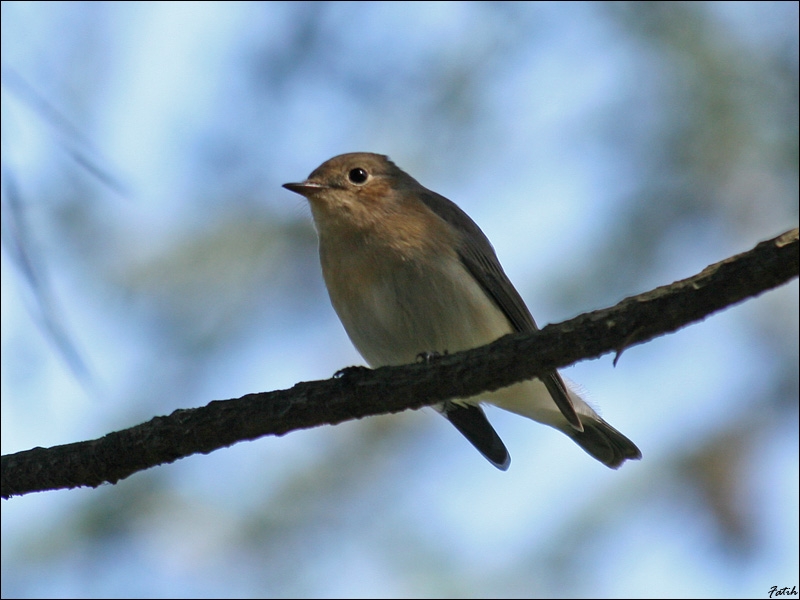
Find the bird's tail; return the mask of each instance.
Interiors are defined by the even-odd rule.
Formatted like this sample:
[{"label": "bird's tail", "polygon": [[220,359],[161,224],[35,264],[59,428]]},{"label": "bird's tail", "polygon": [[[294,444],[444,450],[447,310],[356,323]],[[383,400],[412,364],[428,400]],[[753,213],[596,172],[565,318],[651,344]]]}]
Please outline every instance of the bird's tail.
[{"label": "bird's tail", "polygon": [[436,407],[477,450],[498,469],[506,471],[510,464],[510,456],[504,444],[486,417],[481,407],[477,405],[466,405],[448,401]]},{"label": "bird's tail", "polygon": [[641,459],[641,452],[633,442],[601,418],[573,389],[569,389],[569,396],[581,421],[584,431],[579,431],[569,424],[551,397],[545,385],[538,378],[500,389],[490,394],[486,400],[502,408],[555,428],[569,436],[590,455],[608,467],[616,469],[626,460]]},{"label": "bird's tail", "polygon": [[614,469],[620,467],[625,460],[637,460],[641,458],[641,452],[633,442],[597,415],[591,416],[581,415],[581,420],[585,431],[580,432],[570,427],[565,427],[561,430],[573,440],[590,455],[607,466]]}]

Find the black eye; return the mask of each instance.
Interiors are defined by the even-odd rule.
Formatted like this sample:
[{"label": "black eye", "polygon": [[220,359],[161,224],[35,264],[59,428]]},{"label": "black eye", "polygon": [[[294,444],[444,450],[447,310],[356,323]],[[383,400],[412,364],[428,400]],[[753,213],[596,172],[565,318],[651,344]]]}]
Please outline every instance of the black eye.
[{"label": "black eye", "polygon": [[365,169],[361,168],[355,168],[350,170],[348,174],[348,178],[350,182],[356,185],[363,185],[368,179],[369,175]]}]

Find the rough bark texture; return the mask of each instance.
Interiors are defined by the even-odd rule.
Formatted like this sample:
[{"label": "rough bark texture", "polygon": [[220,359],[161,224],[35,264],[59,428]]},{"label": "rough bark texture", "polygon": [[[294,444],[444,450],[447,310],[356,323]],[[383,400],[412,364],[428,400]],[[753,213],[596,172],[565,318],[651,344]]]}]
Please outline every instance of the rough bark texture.
[{"label": "rough bark texture", "polygon": [[136,472],[197,453],[208,453],[236,442],[374,415],[418,408],[454,397],[468,397],[583,360],[617,352],[706,318],[710,314],[785,283],[798,276],[798,229],[759,244],[753,249],[710,266],[692,277],[624,300],[613,307],[588,313],[532,334],[511,334],[487,346],[410,365],[377,369],[348,368],[329,380],[297,383],[292,389],[246,395],[237,399],[210,402],[206,407],[182,410],[94,440],[46,448],[39,447],[2,457],[1,494],[3,498],[39,491],[114,483]]}]

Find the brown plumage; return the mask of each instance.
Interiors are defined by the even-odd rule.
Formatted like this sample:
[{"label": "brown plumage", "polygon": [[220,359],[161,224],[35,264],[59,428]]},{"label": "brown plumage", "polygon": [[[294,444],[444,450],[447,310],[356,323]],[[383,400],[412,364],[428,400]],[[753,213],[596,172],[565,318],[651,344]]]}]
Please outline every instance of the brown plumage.
[{"label": "brown plumage", "polygon": [[[484,345],[510,332],[530,332],[538,329],[528,308],[504,272],[490,242],[472,219],[450,200],[424,187],[383,155],[353,152],[332,158],[313,171],[306,181],[283,186],[308,198],[319,237],[322,271],[332,304],[356,348],[372,367],[413,362],[418,354],[428,352],[454,352]],[[524,382],[475,398],[450,400],[437,408],[490,462],[502,470],[508,468],[511,457],[478,404],[483,400],[563,431],[592,456],[613,469],[628,460],[642,457],[635,445],[596,414],[554,371],[543,378]]]}]

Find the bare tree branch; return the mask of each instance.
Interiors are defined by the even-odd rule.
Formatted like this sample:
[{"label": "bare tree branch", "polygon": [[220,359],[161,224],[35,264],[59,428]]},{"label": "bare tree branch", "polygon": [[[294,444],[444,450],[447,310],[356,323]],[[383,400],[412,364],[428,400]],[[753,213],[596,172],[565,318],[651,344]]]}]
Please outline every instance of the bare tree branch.
[{"label": "bare tree branch", "polygon": [[39,491],[114,483],[136,472],[200,452],[205,453],[245,440],[380,414],[420,408],[452,397],[469,397],[587,359],[623,350],[703,319],[710,314],[785,283],[798,276],[798,229],[793,229],[746,252],[710,266],[692,277],[624,300],[613,307],[588,313],[531,334],[512,334],[483,347],[433,359],[427,363],[376,369],[348,368],[328,380],[297,383],[292,389],[246,395],[238,399],[212,402],[201,408],[176,410],[171,414],[94,440],[46,448],[36,448],[2,457],[0,491],[3,498]]}]

